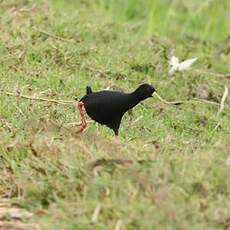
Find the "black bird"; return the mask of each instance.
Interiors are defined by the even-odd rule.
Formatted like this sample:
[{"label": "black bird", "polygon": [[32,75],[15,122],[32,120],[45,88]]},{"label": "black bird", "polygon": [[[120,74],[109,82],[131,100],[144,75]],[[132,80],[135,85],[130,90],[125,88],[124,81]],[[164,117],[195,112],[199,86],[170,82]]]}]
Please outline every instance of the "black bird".
[{"label": "black bird", "polygon": [[83,132],[87,125],[84,118],[83,107],[85,108],[86,112],[89,116],[91,118],[97,122],[108,127],[114,131],[115,135],[118,135],[118,132],[123,115],[129,110],[135,106],[140,102],[152,96],[155,91],[154,86],[147,84],[141,84],[135,91],[131,93],[125,93],[117,91],[113,91],[105,90],[97,92],[92,91],[91,87],[87,86],[86,89],[86,95],[81,98],[77,105],[80,112],[81,120],[81,128],[78,132]]}]

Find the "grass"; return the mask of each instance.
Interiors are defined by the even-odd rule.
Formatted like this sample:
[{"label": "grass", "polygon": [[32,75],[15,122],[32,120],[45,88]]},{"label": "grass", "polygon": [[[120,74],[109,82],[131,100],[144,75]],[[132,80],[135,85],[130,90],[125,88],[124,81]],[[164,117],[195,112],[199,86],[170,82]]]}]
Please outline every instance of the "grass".
[{"label": "grass", "polygon": [[[186,104],[175,106],[164,104],[155,98],[146,100],[124,116],[120,131],[120,145],[109,129],[91,122],[86,132],[81,135],[76,135],[77,127],[70,124],[79,121],[79,114],[74,112],[73,106],[26,100],[21,98],[6,96],[5,91],[54,99],[73,100],[84,95],[86,85],[91,85],[94,90],[107,88],[131,91],[144,82],[153,84],[161,96],[168,100],[189,100],[196,98],[212,101],[219,103],[224,91],[224,85],[229,85],[230,52],[228,19],[230,10],[229,1],[205,1],[201,4],[197,1],[170,1],[157,1],[153,4],[142,1],[63,1],[20,1],[12,0],[0,2],[1,28],[0,61],[0,81],[1,85],[0,108],[0,196],[10,199],[13,204],[30,211],[34,214],[33,220],[44,229],[191,229],[229,229],[230,164],[229,145],[230,121],[229,97],[226,101],[224,111],[217,116],[218,106],[204,103]],[[200,57],[191,70],[168,77],[168,58],[173,54],[183,59],[191,57]]]}]

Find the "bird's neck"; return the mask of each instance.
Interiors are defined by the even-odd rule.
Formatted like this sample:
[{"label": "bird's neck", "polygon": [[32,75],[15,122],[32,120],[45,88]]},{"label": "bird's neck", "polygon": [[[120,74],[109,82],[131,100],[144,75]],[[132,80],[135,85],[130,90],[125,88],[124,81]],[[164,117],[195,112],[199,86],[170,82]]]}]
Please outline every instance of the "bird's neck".
[{"label": "bird's neck", "polygon": [[135,90],[134,92],[128,95],[128,101],[127,106],[128,104],[128,109],[130,109],[137,105],[139,103],[143,100],[145,99],[141,99],[137,93],[135,93]]}]

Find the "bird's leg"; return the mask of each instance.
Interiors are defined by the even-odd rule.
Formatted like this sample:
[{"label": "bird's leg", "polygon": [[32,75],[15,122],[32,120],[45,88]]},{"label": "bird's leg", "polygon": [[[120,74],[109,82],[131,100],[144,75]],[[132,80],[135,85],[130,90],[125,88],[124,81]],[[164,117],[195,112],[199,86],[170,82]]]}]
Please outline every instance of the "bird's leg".
[{"label": "bird's leg", "polygon": [[114,143],[118,146],[122,145],[121,144],[121,140],[119,136],[117,135],[115,135],[114,138]]},{"label": "bird's leg", "polygon": [[76,107],[78,108],[80,115],[81,122],[81,126],[80,130],[77,131],[77,133],[83,132],[87,126],[87,123],[86,123],[83,110],[84,105],[85,104],[81,101],[77,103]]},{"label": "bird's leg", "polygon": [[119,128],[117,128],[113,130],[115,135],[114,137],[114,141],[116,145],[120,146],[121,142],[119,135],[118,137],[119,132]]}]

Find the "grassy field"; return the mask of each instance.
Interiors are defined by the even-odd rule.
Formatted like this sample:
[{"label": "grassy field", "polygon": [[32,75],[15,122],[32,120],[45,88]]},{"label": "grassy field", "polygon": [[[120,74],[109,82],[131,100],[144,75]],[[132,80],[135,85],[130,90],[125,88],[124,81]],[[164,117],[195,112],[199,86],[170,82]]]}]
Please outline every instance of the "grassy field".
[{"label": "grassy field", "polygon": [[[10,205],[33,213],[33,217],[29,220],[22,218],[22,222],[34,222],[43,229],[230,229],[230,117],[229,97],[225,100],[223,112],[218,113],[225,86],[229,88],[230,68],[230,1],[226,0],[185,1],[179,0],[170,1],[112,0],[55,0],[51,1],[3,0],[0,4],[0,91],[0,205],[6,198]],[[115,139],[111,130],[92,122],[82,135],[77,134],[79,117],[71,103],[65,105],[21,98],[20,95],[52,99],[73,101],[84,95],[86,85],[90,85],[95,91],[107,88],[129,92],[144,82],[152,84],[163,98],[169,101],[184,100],[188,102],[178,105],[168,105],[155,98],[146,100],[124,116],[120,130],[120,143]],[[173,55],[178,56],[181,60],[194,57],[199,58],[190,70],[168,76],[168,60]],[[0,225],[6,222],[15,222],[12,217],[0,215]],[[9,92],[18,96],[8,96]]]}]

